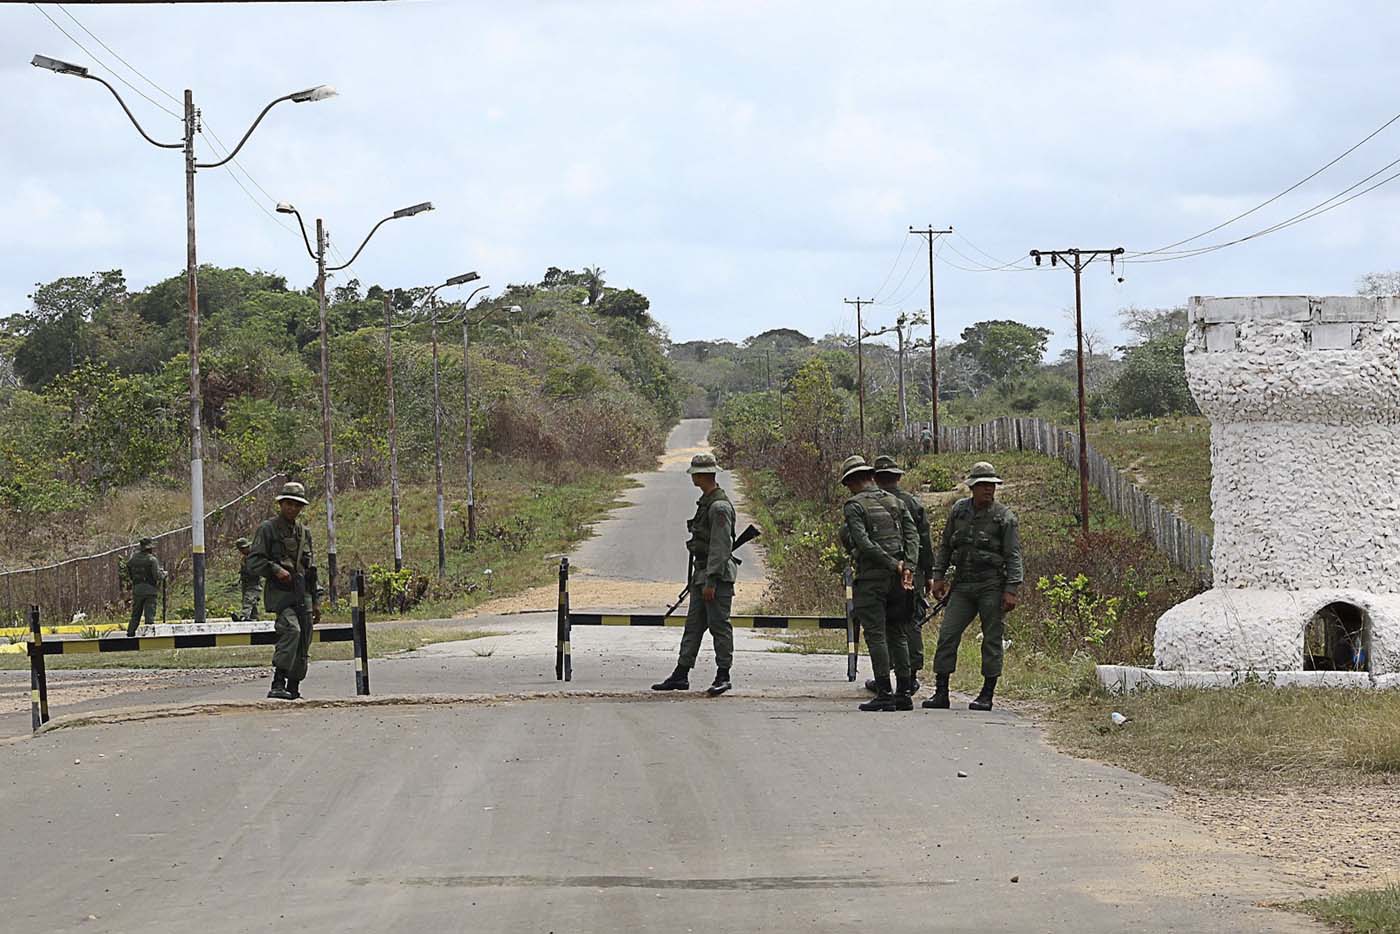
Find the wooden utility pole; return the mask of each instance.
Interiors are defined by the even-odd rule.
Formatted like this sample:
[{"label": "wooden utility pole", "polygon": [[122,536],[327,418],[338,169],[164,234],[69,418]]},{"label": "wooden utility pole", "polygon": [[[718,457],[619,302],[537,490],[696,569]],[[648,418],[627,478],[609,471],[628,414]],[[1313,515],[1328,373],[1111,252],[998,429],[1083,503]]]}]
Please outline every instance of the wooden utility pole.
[{"label": "wooden utility pole", "polygon": [[953,233],[953,228],[935,229],[931,224],[923,229],[909,228],[910,232],[924,236],[927,240],[928,252],[929,312],[931,381],[930,385],[933,453],[940,453],[939,422],[939,388],[937,366],[934,258],[934,242],[936,236]]},{"label": "wooden utility pole", "polygon": [[862,305],[873,304],[874,300],[863,300],[858,297],[853,300],[845,299],[843,303],[855,305],[856,311],[857,362],[858,366],[858,413],[860,446],[863,452],[865,445],[864,398],[865,388],[863,375],[862,310]]},{"label": "wooden utility pole", "polygon": [[396,417],[393,374],[392,333],[392,312],[390,292],[386,290],[383,301],[386,333],[386,374],[390,476],[391,512],[395,571],[401,571],[403,566],[402,540],[400,523]]},{"label": "wooden utility pole", "polygon": [[1079,449],[1078,454],[1080,494],[1080,524],[1083,534],[1089,531],[1089,507],[1085,387],[1084,367],[1081,276],[1083,269],[1099,256],[1109,256],[1111,267],[1115,257],[1124,254],[1124,248],[1120,248],[1085,250],[1074,248],[1059,250],[1031,250],[1030,255],[1034,260],[1036,266],[1041,266],[1042,256],[1049,256],[1053,267],[1062,262],[1069,266],[1074,274],[1075,292],[1075,306]]}]

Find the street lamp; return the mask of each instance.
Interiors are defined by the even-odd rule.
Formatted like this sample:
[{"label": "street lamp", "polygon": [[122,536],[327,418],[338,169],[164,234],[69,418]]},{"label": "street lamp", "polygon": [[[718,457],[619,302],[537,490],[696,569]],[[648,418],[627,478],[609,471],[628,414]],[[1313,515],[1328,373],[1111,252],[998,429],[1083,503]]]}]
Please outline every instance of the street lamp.
[{"label": "street lamp", "polygon": [[412,216],[432,209],[432,202],[425,202],[395,211],[374,225],[350,260],[338,266],[327,267],[325,260],[327,241],[323,219],[316,218],[316,248],[312,247],[302,218],[295,206],[287,202],[279,202],[275,208],[278,213],[294,215],[297,219],[307,251],[317,264],[317,281],[320,365],[321,373],[321,411],[323,435],[323,469],[326,509],[327,535],[328,595],[333,606],[337,598],[337,544],[335,528],[334,499],[335,486],[332,435],[332,425],[328,367],[328,332],[325,287],[327,273],[341,270],[351,265],[379,228],[390,220]]},{"label": "street lamp", "polygon": [[30,63],[36,67],[97,82],[112,94],[140,135],[148,142],[161,149],[183,149],[185,166],[187,255],[188,349],[190,360],[191,495],[191,532],[194,622],[205,622],[205,583],[206,571],[202,442],[202,398],[200,384],[198,298],[194,179],[197,170],[223,166],[234,158],[269,111],[280,102],[289,101],[300,103],[324,100],[337,95],[333,87],[322,85],[278,97],[265,106],[226,157],[213,163],[196,163],[194,140],[199,124],[199,112],[194,108],[191,89],[184,90],[183,139],[179,142],[160,142],[148,134],[113,86],[102,78],[89,73],[86,67],[35,54]]},{"label": "street lamp", "polygon": [[[462,320],[464,352],[464,418],[465,436],[464,440],[467,483],[468,536],[470,540],[475,541],[477,533],[476,510],[474,491],[474,460],[470,380],[470,318],[464,309]],[[493,307],[485,312],[475,323],[481,324],[497,309]],[[506,308],[507,314],[514,315],[521,313],[521,306],[513,305]]]}]

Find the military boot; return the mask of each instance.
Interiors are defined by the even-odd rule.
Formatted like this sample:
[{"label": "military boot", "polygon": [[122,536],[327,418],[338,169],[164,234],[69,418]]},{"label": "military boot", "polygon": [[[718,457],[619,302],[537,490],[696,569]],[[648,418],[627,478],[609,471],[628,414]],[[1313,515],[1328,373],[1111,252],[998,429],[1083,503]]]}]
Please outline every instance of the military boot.
[{"label": "military boot", "polygon": [[933,695],[922,702],[921,707],[928,709],[946,709],[950,708],[949,687],[950,673],[935,672],[935,691]]},{"label": "military boot", "polygon": [[292,700],[293,696],[287,689],[287,677],[285,673],[278,668],[275,672],[270,689],[267,695],[268,698],[275,699]]},{"label": "military boot", "polygon": [[993,706],[993,697],[997,681],[996,677],[984,678],[984,682],[981,690],[976,698],[969,703],[969,709],[976,711],[990,711]]},{"label": "military boot", "polygon": [[292,700],[300,699],[299,685],[300,681],[289,677],[287,680],[286,687],[287,692]]},{"label": "military boot", "polygon": [[901,711],[909,711],[914,710],[912,696],[912,676],[906,675],[896,675],[895,709]]},{"label": "military boot", "polygon": [[679,691],[689,690],[688,668],[679,664],[671,675],[661,682],[652,685],[651,689],[655,691]]},{"label": "military boot", "polygon": [[865,689],[873,694],[879,694],[879,684],[874,678],[866,680],[864,685]]},{"label": "military boot", "polygon": [[717,668],[716,676],[712,685],[708,688],[706,693],[710,696],[718,696],[730,690],[732,686],[730,679],[730,673],[728,668]]},{"label": "military boot", "polygon": [[858,706],[860,711],[893,711],[898,709],[894,693],[889,682],[889,675],[882,681],[877,678],[877,695],[868,701]]}]

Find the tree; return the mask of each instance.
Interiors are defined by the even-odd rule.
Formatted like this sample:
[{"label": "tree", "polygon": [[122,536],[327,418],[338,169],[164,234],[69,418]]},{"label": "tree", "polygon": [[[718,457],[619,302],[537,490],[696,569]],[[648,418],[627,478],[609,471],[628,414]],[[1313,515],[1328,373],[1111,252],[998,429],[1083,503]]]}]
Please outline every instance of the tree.
[{"label": "tree", "polygon": [[1388,271],[1367,273],[1358,279],[1356,289],[1358,295],[1371,297],[1392,296],[1400,295],[1400,271]]},{"label": "tree", "polygon": [[621,290],[610,290],[601,298],[596,307],[599,313],[606,316],[622,318],[643,326],[649,326],[652,322],[649,312],[650,303],[648,297],[630,288]]},{"label": "tree", "polygon": [[587,289],[588,293],[587,304],[595,307],[603,293],[604,285],[604,276],[605,270],[598,266],[587,267],[585,266],[582,275],[582,283]]},{"label": "tree", "polygon": [[986,379],[994,382],[1023,376],[1031,372],[1042,360],[1051,331],[1045,328],[1033,327],[1009,320],[992,320],[977,323],[961,332],[960,352],[966,353],[977,362]]},{"label": "tree", "polygon": [[38,284],[31,296],[33,308],[21,326],[23,337],[15,355],[15,373],[30,387],[41,388],[61,374],[70,372],[92,355],[90,322],[103,307],[126,299],[126,283],[121,270],[111,270],[84,276],[64,277],[45,284]]},{"label": "tree", "polygon": [[1118,315],[1124,328],[1136,335],[1138,339],[1137,343],[1143,343],[1171,334],[1185,334],[1187,327],[1187,309],[1183,306],[1148,308],[1141,308],[1134,306],[1129,306],[1119,310]]},{"label": "tree", "polygon": [[1185,373],[1184,352],[1185,335],[1167,333],[1130,348],[1125,353],[1121,372],[1111,391],[1118,414],[1130,417],[1148,417],[1179,413],[1198,414],[1198,409],[1190,392]]}]

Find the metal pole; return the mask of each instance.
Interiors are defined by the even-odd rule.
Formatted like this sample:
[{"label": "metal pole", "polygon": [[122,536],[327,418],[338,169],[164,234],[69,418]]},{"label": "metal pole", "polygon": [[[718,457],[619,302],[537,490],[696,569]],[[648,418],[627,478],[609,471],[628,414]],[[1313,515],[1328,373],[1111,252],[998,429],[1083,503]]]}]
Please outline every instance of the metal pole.
[{"label": "metal pole", "polygon": [[438,559],[438,579],[445,578],[446,551],[445,546],[445,509],[442,454],[442,415],[439,376],[438,327],[436,296],[430,297],[431,307],[431,332],[432,354],[434,450]]},{"label": "metal pole", "polygon": [[1070,250],[1073,257],[1073,268],[1075,287],[1075,314],[1077,349],[1078,419],[1079,447],[1078,457],[1080,496],[1080,521],[1081,531],[1086,534],[1089,530],[1089,504],[1085,389],[1083,346],[1081,275],[1083,267],[1080,260],[1080,250]]},{"label": "metal pole", "polygon": [[391,497],[391,508],[393,533],[394,562],[396,571],[402,570],[402,545],[399,504],[399,491],[395,401],[393,373],[392,338],[392,313],[389,293],[386,292],[383,300],[385,317],[386,339],[386,374]]},{"label": "metal pole", "polygon": [[937,367],[935,297],[934,274],[934,259],[933,236],[928,237],[929,293],[930,356],[931,368],[931,429],[934,454],[940,453],[939,434],[939,385]]},{"label": "metal pole", "polygon": [[199,361],[199,327],[195,207],[195,155],[194,140],[197,116],[193,103],[191,89],[184,90],[184,141],[186,188],[188,335],[188,351],[190,358],[191,498],[191,526],[194,623],[205,622],[205,581],[206,571],[202,445],[202,401]]},{"label": "metal pole", "polygon": [[358,607],[358,638],[356,650],[357,685],[357,695],[366,696],[370,695],[370,685],[367,642],[367,610],[365,598],[365,576],[363,570],[356,570],[352,576],[352,599]]},{"label": "metal pole", "polygon": [[474,494],[474,471],[473,438],[470,379],[470,353],[469,320],[467,315],[464,311],[462,324],[463,332],[464,358],[464,439],[466,470],[466,493],[468,520],[468,539],[475,542],[477,534],[476,509]]},{"label": "metal pole", "polygon": [[40,607],[33,604],[30,608],[31,654],[32,706],[37,709],[37,722],[34,729],[50,720],[49,711],[45,660],[40,622]]},{"label": "metal pole", "polygon": [[854,682],[857,678],[858,662],[857,652],[859,635],[855,622],[853,602],[853,575],[849,566],[843,570],[843,579],[847,628],[848,665],[847,670],[848,681]]},{"label": "metal pole", "polygon": [[323,437],[324,486],[327,532],[328,594],[332,607],[336,603],[338,594],[337,581],[337,550],[334,505],[335,481],[333,455],[333,443],[329,375],[328,327],[325,289],[326,285],[326,268],[325,264],[326,242],[323,219],[316,218],[316,244],[321,396],[321,410]]},{"label": "metal pole", "polygon": [[569,562],[567,557],[563,557],[560,562],[558,576],[557,638],[556,665],[556,680],[566,680],[566,664],[570,656],[570,641],[568,629],[568,586]]}]

